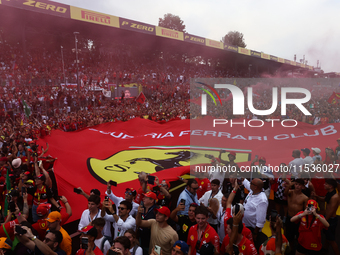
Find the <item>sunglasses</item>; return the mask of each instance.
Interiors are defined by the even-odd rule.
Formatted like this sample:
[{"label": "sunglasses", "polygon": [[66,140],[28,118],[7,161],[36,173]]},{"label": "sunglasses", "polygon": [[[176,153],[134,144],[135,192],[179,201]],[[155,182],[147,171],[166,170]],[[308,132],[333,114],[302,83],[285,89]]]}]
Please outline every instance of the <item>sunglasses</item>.
[{"label": "sunglasses", "polygon": [[49,242],[56,242],[48,238],[43,239],[48,243]]},{"label": "sunglasses", "polygon": [[128,209],[123,207],[118,207],[119,210],[123,210]]},{"label": "sunglasses", "polygon": [[198,191],[198,187],[196,188],[191,188],[196,191],[197,189]]},{"label": "sunglasses", "polygon": [[127,192],[129,191],[125,192],[125,194],[130,195],[132,195],[132,192]]}]

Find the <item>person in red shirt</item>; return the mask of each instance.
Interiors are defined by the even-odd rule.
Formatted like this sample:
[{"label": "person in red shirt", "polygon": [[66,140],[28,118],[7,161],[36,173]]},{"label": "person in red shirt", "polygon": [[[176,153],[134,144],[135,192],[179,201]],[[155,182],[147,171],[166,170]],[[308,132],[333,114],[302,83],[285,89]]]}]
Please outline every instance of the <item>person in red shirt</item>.
[{"label": "person in red shirt", "polygon": [[209,225],[207,221],[209,212],[205,206],[202,205],[197,207],[195,211],[196,219],[197,224],[191,227],[188,234],[187,244],[189,245],[189,250],[188,255],[196,255],[199,251],[203,244],[211,243],[215,248],[214,254],[219,254],[219,237],[215,230]]},{"label": "person in red shirt", "polygon": [[[234,181],[234,188],[230,194],[227,201],[226,210],[224,215],[223,218],[225,234],[226,236],[228,235],[227,226],[227,222],[230,218],[235,217],[235,215],[239,212],[237,211],[242,211],[242,217],[243,219],[244,209],[244,208],[242,204],[236,204],[233,208],[233,210],[231,210],[233,199],[235,198],[237,190],[239,189],[239,186],[236,178]],[[242,235],[244,236],[254,244],[253,238],[251,230],[246,227],[244,223],[243,222]],[[235,209],[238,208],[237,210]]]},{"label": "person in red shirt", "polygon": [[148,181],[148,174],[144,172],[141,172],[139,175],[139,181],[141,186],[140,187],[137,191],[137,195],[134,201],[135,203],[140,204],[141,201],[143,200],[144,194],[152,190],[153,190],[154,185],[149,184]]},{"label": "person in red shirt", "polygon": [[205,178],[204,173],[200,173],[204,176],[200,176],[199,178],[195,178],[199,186],[198,190],[196,192],[198,200],[199,199],[206,193],[204,192],[210,191],[211,189],[211,184],[209,179],[207,178]]},{"label": "person in red shirt", "polygon": [[299,255],[307,254],[310,255],[319,254],[322,248],[321,237],[321,229],[330,227],[327,221],[323,216],[316,213],[316,209],[318,206],[316,200],[308,200],[307,205],[305,211],[301,211],[291,218],[291,222],[300,222],[298,244],[296,254]]},{"label": "person in red shirt", "polygon": [[98,233],[96,228],[94,226],[90,226],[90,225],[85,227],[81,230],[78,231],[82,232],[81,240],[82,238],[82,240],[86,240],[87,244],[87,247],[83,247],[86,245],[82,241],[82,248],[77,251],[75,255],[92,254],[99,255],[103,255],[102,250],[101,252],[100,248],[95,245],[94,241],[97,237]]},{"label": "person in red shirt", "polygon": [[[235,244],[238,246],[239,252],[243,254],[244,255],[256,255],[258,254],[255,247],[253,243],[247,239],[244,235],[242,235],[243,224],[239,223],[238,228],[238,230]],[[229,236],[231,236],[232,231],[233,227],[233,218],[229,218],[227,222],[227,234],[224,239],[221,246],[221,254],[225,254],[226,248],[229,244],[230,239]]]}]

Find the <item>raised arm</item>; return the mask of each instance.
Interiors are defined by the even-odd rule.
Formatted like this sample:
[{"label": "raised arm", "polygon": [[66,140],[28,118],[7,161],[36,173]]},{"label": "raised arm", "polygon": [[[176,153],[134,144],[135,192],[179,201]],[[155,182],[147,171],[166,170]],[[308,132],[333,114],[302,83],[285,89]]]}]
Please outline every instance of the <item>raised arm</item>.
[{"label": "raised arm", "polygon": [[166,189],[161,185],[160,184],[159,179],[156,175],[155,182],[158,187],[159,187],[161,192],[163,192],[163,194],[164,194],[166,198],[170,199],[171,198],[171,194],[169,193],[167,189]]},{"label": "raised arm", "polygon": [[176,222],[177,224],[178,220],[179,220],[177,215],[178,211],[184,211],[185,209],[185,205],[182,203],[181,203],[173,210],[172,211],[170,215],[170,218]]},{"label": "raised arm", "polygon": [[144,211],[143,205],[142,207],[141,204],[138,208],[138,210],[136,218],[136,225],[139,227],[146,228],[150,228],[152,223],[147,220],[142,220],[142,214]]},{"label": "raised arm", "polygon": [[227,202],[227,207],[225,208],[231,208],[232,203],[236,195],[236,193],[239,188],[239,186],[237,182],[237,179],[235,179],[235,186],[231,193],[229,195]]},{"label": "raised arm", "polygon": [[24,235],[30,239],[30,243],[29,241],[28,245],[31,246],[31,247],[28,247],[26,244],[25,246],[32,250],[31,248],[32,247],[33,247],[33,251],[36,245],[39,250],[40,250],[42,254],[47,255],[57,255],[48,245],[40,240],[35,236],[33,235],[32,231],[28,227],[24,226],[21,227],[27,231],[28,232]]},{"label": "raised arm", "polygon": [[72,216],[72,209],[69,203],[68,202],[67,198],[65,196],[61,196],[60,199],[64,204],[66,211],[66,213],[70,216],[68,217]]}]

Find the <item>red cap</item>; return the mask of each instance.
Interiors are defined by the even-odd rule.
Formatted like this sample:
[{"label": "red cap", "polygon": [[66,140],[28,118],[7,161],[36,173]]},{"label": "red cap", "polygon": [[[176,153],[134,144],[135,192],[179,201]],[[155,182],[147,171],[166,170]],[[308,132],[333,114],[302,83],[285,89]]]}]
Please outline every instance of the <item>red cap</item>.
[{"label": "red cap", "polygon": [[153,199],[156,200],[157,198],[156,194],[153,192],[147,192],[145,195],[145,197],[148,197]]},{"label": "red cap", "polygon": [[309,201],[308,199],[307,205],[313,205],[316,209],[318,207],[318,203],[314,200],[310,199]]},{"label": "red cap", "polygon": [[260,158],[259,156],[259,162],[260,160],[266,162],[266,158],[261,156]]},{"label": "red cap", "polygon": [[161,207],[154,209],[157,211],[162,214],[163,214],[168,217],[170,217],[170,211],[168,207],[164,206],[159,206]]},{"label": "red cap", "polygon": [[51,204],[45,203],[47,204],[41,204],[38,206],[36,211],[38,216],[42,216],[46,215],[49,211],[50,207],[51,209]]},{"label": "red cap", "polygon": [[97,229],[93,226],[87,225],[89,226],[87,226],[80,230],[79,231],[87,235],[88,235],[92,236],[96,238],[98,234]]},{"label": "red cap", "polygon": [[227,155],[234,155],[232,156],[236,157],[236,153],[235,152],[231,152]]},{"label": "red cap", "polygon": [[42,174],[39,175],[35,177],[38,178],[39,178],[39,179],[44,177],[44,175]]},{"label": "red cap", "polygon": [[28,171],[24,172],[25,175],[29,175],[32,174]]},{"label": "red cap", "polygon": [[132,192],[137,191],[133,188],[126,188],[126,191],[130,190]]},{"label": "red cap", "polygon": [[161,182],[165,181],[166,184],[169,189],[170,187],[170,182],[166,180],[164,180]]},{"label": "red cap", "polygon": [[8,161],[7,157],[2,157],[1,159],[0,157],[0,161],[7,162]]},{"label": "red cap", "polygon": [[136,191],[134,188],[126,188],[126,191],[130,191],[134,197],[135,195],[136,197],[137,192]]}]

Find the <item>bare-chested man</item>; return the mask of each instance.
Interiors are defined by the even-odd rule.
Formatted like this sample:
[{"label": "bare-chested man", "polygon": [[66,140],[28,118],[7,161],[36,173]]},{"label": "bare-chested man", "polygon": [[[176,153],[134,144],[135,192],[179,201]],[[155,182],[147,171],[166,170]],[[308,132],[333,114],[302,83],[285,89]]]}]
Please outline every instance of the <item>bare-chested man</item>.
[{"label": "bare-chested man", "polygon": [[339,247],[338,246],[335,240],[336,239],[337,217],[336,213],[340,202],[339,197],[339,196],[336,191],[337,186],[338,184],[336,180],[334,179],[325,179],[325,182],[324,187],[327,191],[327,193],[325,197],[316,196],[319,200],[327,202],[325,214],[325,218],[328,222],[330,225],[327,230],[324,230],[325,236],[326,236],[326,240],[328,245],[330,244],[333,250],[335,255],[340,255]]},{"label": "bare-chested man", "polygon": [[[289,220],[299,212],[305,210],[308,201],[308,197],[301,192],[304,186],[304,179],[297,179],[293,182],[285,178],[287,185],[284,193],[287,198],[288,206],[288,212],[287,216],[286,221],[285,235],[289,242],[291,247],[291,250],[295,253],[296,244],[295,243],[297,239],[299,233],[298,228],[299,230],[299,224],[290,222],[292,221]],[[294,184],[294,188],[292,191],[291,188]]]}]

